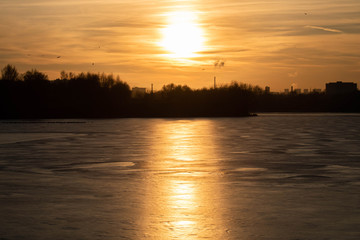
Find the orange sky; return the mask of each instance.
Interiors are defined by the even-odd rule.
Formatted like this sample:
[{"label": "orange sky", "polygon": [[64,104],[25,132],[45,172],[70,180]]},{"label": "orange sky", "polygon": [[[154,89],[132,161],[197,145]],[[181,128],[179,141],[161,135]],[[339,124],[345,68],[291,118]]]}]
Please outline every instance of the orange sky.
[{"label": "orange sky", "polygon": [[[360,84],[360,0],[310,0],[299,1],[281,0],[275,1],[197,0],[76,0],[2,0],[0,4],[0,67],[9,63],[15,65],[20,72],[35,68],[48,74],[50,79],[58,78],[61,70],[77,72],[104,72],[118,75],[132,86],[149,87],[153,82],[155,89],[160,89],[162,85],[170,83],[185,84],[195,88],[210,87],[216,74],[218,84],[229,83],[234,80],[263,87],[269,85],[273,91],[281,91],[293,84],[300,88],[324,88],[326,81],[351,81]],[[225,63],[223,67],[215,67],[214,62]]]}]

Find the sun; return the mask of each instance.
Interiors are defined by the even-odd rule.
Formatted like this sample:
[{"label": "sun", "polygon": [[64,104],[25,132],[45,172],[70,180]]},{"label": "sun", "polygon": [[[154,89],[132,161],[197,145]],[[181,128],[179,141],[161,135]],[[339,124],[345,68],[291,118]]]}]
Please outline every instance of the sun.
[{"label": "sun", "polygon": [[170,53],[172,57],[181,58],[187,58],[196,56],[196,53],[203,50],[204,38],[203,30],[197,22],[196,24],[196,15],[192,12],[174,12],[169,14],[169,23],[166,27],[162,29],[162,40],[159,44]]}]

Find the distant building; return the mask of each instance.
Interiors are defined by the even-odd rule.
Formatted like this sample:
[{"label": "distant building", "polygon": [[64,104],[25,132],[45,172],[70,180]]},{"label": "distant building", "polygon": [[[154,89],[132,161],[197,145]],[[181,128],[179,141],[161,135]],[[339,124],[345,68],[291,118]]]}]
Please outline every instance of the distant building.
[{"label": "distant building", "polygon": [[270,93],[270,88],[271,87],[267,86],[265,88],[265,93]]},{"label": "distant building", "polygon": [[287,94],[289,94],[289,89],[284,89],[284,93]]},{"label": "distant building", "polygon": [[357,85],[356,83],[348,82],[342,82],[340,81],[336,82],[326,83],[326,94],[333,95],[341,94],[345,94],[352,93],[357,91]]},{"label": "distant building", "polygon": [[301,89],[294,89],[294,92],[297,94],[301,94]]},{"label": "distant building", "polygon": [[303,93],[306,94],[310,93],[309,92],[309,89],[303,89]]},{"label": "distant building", "polygon": [[132,89],[132,93],[131,94],[132,98],[139,98],[144,97],[144,96],[146,93],[146,88],[133,87]]},{"label": "distant building", "polygon": [[323,91],[320,89],[313,89],[312,92],[315,93],[321,93]]}]

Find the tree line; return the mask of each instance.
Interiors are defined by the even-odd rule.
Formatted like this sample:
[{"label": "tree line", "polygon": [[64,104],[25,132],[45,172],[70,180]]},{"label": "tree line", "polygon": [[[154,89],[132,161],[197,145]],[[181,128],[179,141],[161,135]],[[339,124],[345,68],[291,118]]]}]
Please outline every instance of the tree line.
[{"label": "tree line", "polygon": [[79,118],[112,117],[122,117],[128,108],[131,91],[128,84],[111,75],[104,74],[84,73],[76,74],[62,71],[59,79],[49,81],[47,75],[34,69],[20,75],[14,66],[8,65],[2,68],[0,84],[0,118]]},{"label": "tree line", "polygon": [[359,92],[352,94],[337,96],[329,96],[324,93],[298,94],[294,93],[286,94],[274,94],[266,92],[261,87],[235,82],[215,88],[192,89],[185,85],[178,85],[172,84],[164,85],[160,91],[145,93],[139,96],[132,96],[130,86],[119,78],[111,74],[99,73],[74,73],[62,71],[59,79],[49,81],[47,75],[35,69],[27,71],[23,74],[19,74],[15,67],[7,64],[1,71],[0,88],[0,118],[6,119],[15,118],[103,118],[126,117],[227,117],[250,116],[252,112],[360,112],[360,97]]}]

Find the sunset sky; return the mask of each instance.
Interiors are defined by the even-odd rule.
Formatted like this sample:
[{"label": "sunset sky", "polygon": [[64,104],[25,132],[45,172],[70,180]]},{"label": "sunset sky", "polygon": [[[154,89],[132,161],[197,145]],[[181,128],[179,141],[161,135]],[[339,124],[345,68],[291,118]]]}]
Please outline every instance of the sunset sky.
[{"label": "sunset sky", "polygon": [[219,84],[223,84],[238,81],[263,87],[270,86],[273,91],[280,91],[293,85],[299,88],[324,88],[326,82],[335,81],[352,81],[360,85],[360,0],[305,0],[301,1],[283,0],[244,1],[234,0],[214,1],[210,0],[111,0],[0,0],[0,64],[1,68],[7,64],[15,65],[20,72],[35,68],[49,75],[50,80],[58,78],[61,70],[76,72],[103,72],[117,75],[132,86],[145,87],[149,88],[152,82],[156,90],[169,83],[186,84],[193,88],[211,87],[215,75]]}]

